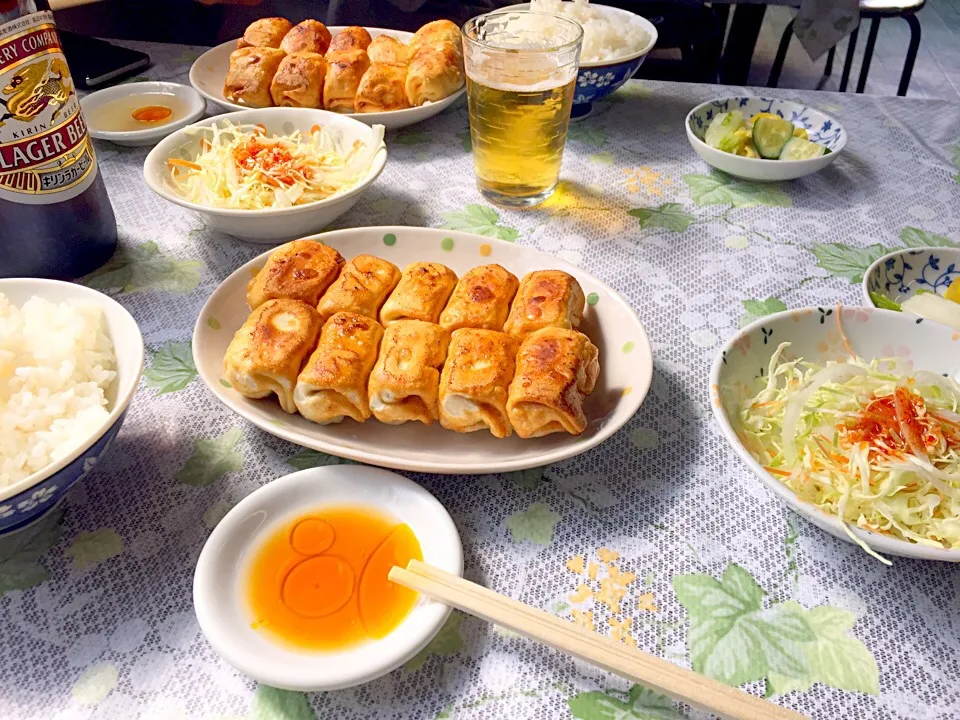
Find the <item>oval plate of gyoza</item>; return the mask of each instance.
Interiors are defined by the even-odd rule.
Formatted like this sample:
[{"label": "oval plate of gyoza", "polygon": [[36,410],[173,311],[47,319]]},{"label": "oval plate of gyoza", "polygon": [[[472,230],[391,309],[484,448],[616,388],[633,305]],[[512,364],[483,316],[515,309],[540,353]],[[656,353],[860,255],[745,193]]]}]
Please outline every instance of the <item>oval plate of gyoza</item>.
[{"label": "oval plate of gyoza", "polygon": [[594,392],[584,400],[587,429],[579,436],[560,433],[525,440],[514,435],[500,440],[486,431],[459,433],[415,422],[394,426],[378,422],[374,417],[361,424],[347,418],[338,424],[320,425],[283,411],[275,396],[254,401],[237,393],[224,378],[223,359],[229,343],[250,313],[246,300],[247,284],[267,261],[269,251],[240,267],[214,291],[199,315],[193,335],[193,352],[199,375],[213,394],[228,407],[264,431],[301,446],[351,460],[394,469],[447,474],[474,474],[513,471],[547,465],[585,452],[606,440],[633,416],[645,398],[652,380],[653,358],[647,335],[638,315],[618,293],[598,279],[579,268],[535,249],[463,232],[399,226],[347,229],[308,237],[337,249],[348,261],[361,253],[381,257],[401,269],[415,261],[441,262],[461,276],[473,267],[497,262],[519,278],[534,270],[563,270],[577,278],[588,301],[580,328],[599,349],[600,374]]}]

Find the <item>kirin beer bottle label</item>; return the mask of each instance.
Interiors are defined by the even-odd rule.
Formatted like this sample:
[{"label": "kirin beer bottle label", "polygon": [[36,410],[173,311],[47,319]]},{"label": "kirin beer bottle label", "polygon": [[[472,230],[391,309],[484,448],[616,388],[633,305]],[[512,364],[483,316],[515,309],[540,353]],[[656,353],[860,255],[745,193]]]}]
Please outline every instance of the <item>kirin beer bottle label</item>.
[{"label": "kirin beer bottle label", "polygon": [[0,199],[27,204],[44,204],[64,201],[81,194],[94,180],[98,171],[93,149],[80,109],[80,103],[61,47],[52,12],[42,10],[0,25]]}]

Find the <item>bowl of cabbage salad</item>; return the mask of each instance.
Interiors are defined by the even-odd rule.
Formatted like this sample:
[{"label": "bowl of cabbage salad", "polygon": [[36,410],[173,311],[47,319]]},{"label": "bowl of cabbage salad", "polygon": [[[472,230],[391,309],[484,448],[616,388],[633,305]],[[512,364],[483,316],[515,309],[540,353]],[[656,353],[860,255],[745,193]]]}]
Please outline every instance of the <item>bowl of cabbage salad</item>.
[{"label": "bowl of cabbage salad", "polygon": [[225,114],[188,126],[164,139],[146,157],[143,173],[148,186],[164,199],[194,211],[207,226],[247,241],[274,244],[321,230],[352,207],[383,170],[387,156],[382,125],[368,126],[354,119],[326,111],[301,108],[261,108]]},{"label": "bowl of cabbage salad", "polygon": [[778,181],[799,178],[821,170],[836,160],[847,141],[846,131],[836,120],[813,108],[793,101],[758,97],[733,97],[708,101],[690,110],[685,123],[687,136],[692,148],[711,166],[740,178],[759,181]]},{"label": "bowl of cabbage salad", "polygon": [[[727,441],[762,484],[791,509],[832,535],[860,546],[866,553],[889,564],[888,555],[960,562],[960,334],[938,323],[916,322],[916,317],[883,309],[837,307],[792,309],[757,320],[732,338],[722,349],[713,366],[710,390],[715,417]],[[744,482],[734,474],[730,482]]]}]

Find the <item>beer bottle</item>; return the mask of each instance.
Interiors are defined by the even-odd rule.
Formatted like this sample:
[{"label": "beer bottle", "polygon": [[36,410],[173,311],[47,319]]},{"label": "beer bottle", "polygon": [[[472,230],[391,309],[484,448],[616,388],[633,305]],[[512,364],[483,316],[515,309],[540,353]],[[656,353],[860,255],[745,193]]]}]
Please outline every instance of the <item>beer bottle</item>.
[{"label": "beer bottle", "polygon": [[0,0],[0,278],[29,276],[71,279],[87,274],[104,263],[116,249],[117,229],[113,211],[80,110],[79,101],[47,0]]}]

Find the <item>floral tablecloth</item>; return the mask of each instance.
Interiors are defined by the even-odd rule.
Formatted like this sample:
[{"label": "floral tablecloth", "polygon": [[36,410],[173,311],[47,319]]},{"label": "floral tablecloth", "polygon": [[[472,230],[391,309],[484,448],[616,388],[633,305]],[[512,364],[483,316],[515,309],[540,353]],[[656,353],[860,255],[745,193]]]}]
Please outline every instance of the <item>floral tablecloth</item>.
[{"label": "floral tablecloth", "polygon": [[[894,247],[960,243],[960,106],[946,102],[805,93],[802,100],[841,119],[852,138],[842,158],[817,176],[778,186],[743,183],[713,172],[688,147],[682,119],[695,102],[741,89],[631,82],[570,131],[560,189],[544,207],[511,212],[482,203],[474,185],[466,110],[461,104],[420,126],[389,134],[389,164],[377,183],[336,226],[402,224],[461,229],[551,252],[603,278],[633,303],[649,332],[655,353],[654,386],[638,414],[608,442],[581,457],[535,471],[474,477],[414,476],[449,509],[463,538],[467,578],[817,718],[957,718],[960,710],[960,566],[897,560],[890,569],[793,515],[756,481],[724,442],[708,408],[707,373],[718,344],[751,318],[789,307],[859,302],[859,280],[868,263]],[[206,537],[227,510],[255,488],[295,469],[339,460],[287,444],[248,425],[213,399],[196,378],[190,351],[191,327],[206,297],[234,268],[263,250],[205,230],[194,216],[153,196],[140,177],[145,150],[97,146],[122,235],[122,251],[87,283],[117,298],[136,316],[148,347],[148,369],[114,447],[54,516],[0,546],[0,718],[103,719],[508,718],[657,719],[699,716],[661,696],[456,612],[422,655],[378,681],[352,689],[308,696],[257,685],[218,658],[199,632],[191,602],[192,571]],[[183,81],[198,48],[144,45],[156,63],[146,76]]]}]

